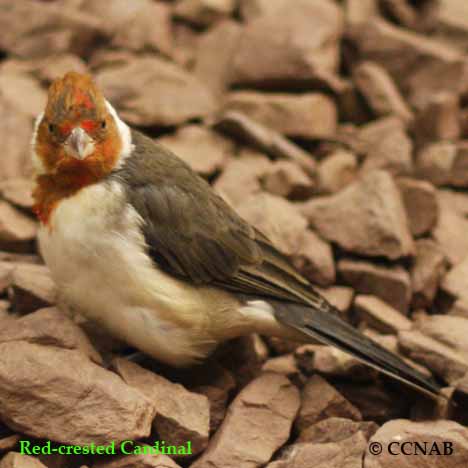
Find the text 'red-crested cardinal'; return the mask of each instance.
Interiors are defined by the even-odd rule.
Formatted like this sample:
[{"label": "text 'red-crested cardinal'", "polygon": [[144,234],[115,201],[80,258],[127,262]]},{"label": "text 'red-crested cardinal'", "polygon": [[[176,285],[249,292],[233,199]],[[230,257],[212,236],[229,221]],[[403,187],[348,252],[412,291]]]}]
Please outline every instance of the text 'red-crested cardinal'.
[{"label": "text 'red-crested cardinal'", "polygon": [[335,308],[319,295],[267,238],[243,220],[197,175],[179,158],[147,137],[127,126],[88,76],[70,72],[50,86],[45,112],[38,117],[33,138],[33,158],[36,171],[35,210],[41,225],[38,236],[41,252],[58,286],[61,296],[71,307],[102,326],[110,333],[155,358],[175,366],[188,366],[207,356],[220,341],[255,332],[299,341],[316,341],[335,346],[367,364],[428,394],[437,395],[439,386],[340,319]]}]

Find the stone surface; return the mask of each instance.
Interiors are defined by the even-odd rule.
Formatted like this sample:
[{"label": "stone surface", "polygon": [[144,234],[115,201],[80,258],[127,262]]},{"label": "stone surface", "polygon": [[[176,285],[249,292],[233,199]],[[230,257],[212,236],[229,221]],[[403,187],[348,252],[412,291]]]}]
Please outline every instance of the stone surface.
[{"label": "stone surface", "polygon": [[31,179],[21,178],[11,178],[0,182],[0,195],[6,200],[16,206],[30,210],[33,205],[32,191],[33,185]]},{"label": "stone surface", "polygon": [[222,136],[208,128],[198,125],[188,125],[179,129],[174,135],[166,136],[157,139],[157,142],[170,150],[189,165],[196,172],[204,176],[211,176],[223,168],[229,158],[234,152],[234,144]]},{"label": "stone surface", "polygon": [[334,101],[324,94],[316,93],[297,94],[297,95],[282,93],[262,93],[250,91],[238,91],[228,94],[224,106],[227,111],[238,111],[260,123],[287,136],[313,139],[330,137],[335,133],[337,124],[337,113]]},{"label": "stone surface", "polygon": [[167,126],[180,124],[194,118],[206,116],[216,109],[214,99],[208,89],[191,75],[173,63],[154,56],[144,55],[136,57],[130,56],[118,63],[100,69],[96,76],[96,81],[109,101],[116,107],[122,117],[130,123],[135,125],[156,126]]},{"label": "stone surface", "polygon": [[372,62],[363,62],[353,69],[353,77],[357,87],[366,100],[367,103],[377,117],[390,115],[394,115],[406,122],[411,122],[414,117],[412,111],[404,100],[398,89],[390,76],[382,66]]},{"label": "stone surface", "polygon": [[322,237],[337,244],[345,250],[362,255],[375,256],[383,256],[393,260],[404,256],[413,255],[414,247],[402,201],[395,183],[389,174],[380,170],[366,173],[357,181],[335,195],[314,199],[304,204],[301,210],[303,214]]},{"label": "stone surface", "polygon": [[156,415],[153,422],[154,427],[161,438],[169,445],[184,445],[191,440],[193,454],[198,454],[207,446],[209,431],[209,403],[206,396],[193,393],[185,389],[182,385],[173,383],[163,377],[158,375],[120,357],[113,362],[113,366],[117,372],[127,384],[137,389],[151,401],[156,409]]},{"label": "stone surface", "polygon": [[267,468],[313,467],[322,468],[339,468],[343,467],[352,468],[361,468],[363,455],[367,445],[366,440],[362,432],[358,432],[348,438],[338,442],[320,443],[299,443],[288,446],[282,454],[280,459],[267,465]]},{"label": "stone surface", "polygon": [[109,461],[105,461],[102,463],[93,464],[93,468],[180,468],[180,466],[168,456],[164,455],[139,454],[137,455],[128,455]]},{"label": "stone surface", "polygon": [[265,373],[253,381],[241,391],[230,406],[225,419],[204,453],[190,468],[236,468],[240,467],[251,468],[258,467],[268,462],[275,451],[287,441],[290,435],[291,426],[299,406],[299,392],[284,376],[272,373]]},{"label": "stone surface", "polygon": [[437,194],[433,185],[428,182],[406,178],[398,178],[397,185],[400,190],[407,215],[411,232],[413,236],[420,236],[432,230],[437,221],[439,210],[439,206],[437,200]]},{"label": "stone surface", "polygon": [[297,0],[293,10],[287,3],[276,11],[252,20],[246,26],[240,38],[237,51],[233,59],[233,83],[248,85],[278,85],[286,81],[299,83],[316,78],[319,72],[334,72],[339,63],[338,43],[343,31],[343,16],[337,5],[330,1],[312,2]]},{"label": "stone surface", "polygon": [[173,11],[175,16],[191,23],[197,26],[208,26],[218,21],[231,15],[234,11],[236,7],[236,0],[181,0],[176,3]]},{"label": "stone surface", "polygon": [[400,266],[382,266],[368,262],[355,260],[343,259],[338,262],[337,266],[337,270],[346,283],[350,285],[356,292],[363,294],[370,294],[378,297],[399,311],[405,314],[407,313],[411,298],[411,281],[408,272]]},{"label": "stone surface", "polygon": [[48,468],[43,464],[36,458],[16,452],[9,452],[6,456],[1,459],[0,464],[0,468]]},{"label": "stone surface", "polygon": [[317,375],[315,375],[308,380],[302,391],[301,400],[301,405],[299,413],[295,423],[296,429],[300,431],[321,420],[331,417],[343,417],[358,421],[363,420],[359,410],[348,401],[332,386],[325,380]]},{"label": "stone surface", "polygon": [[[442,462],[444,467],[451,468],[462,466],[468,462],[468,430],[456,422],[441,420],[437,421],[417,422],[402,419],[398,419],[387,423],[380,428],[370,440],[370,444],[382,444],[382,454],[374,455],[367,451],[364,458],[364,468],[390,468],[394,467],[405,468],[439,468]],[[409,456],[404,453],[403,446],[406,442],[405,447],[411,446],[414,454],[418,443],[422,448],[427,447],[427,454],[419,452],[417,455]],[[450,455],[443,455],[444,442],[452,445],[453,451]],[[439,448],[430,453],[434,444]],[[394,451],[389,447],[395,447]],[[393,442],[393,446],[389,445]]]},{"label": "stone surface", "polygon": [[152,420],[155,414],[155,407],[143,394],[127,385],[117,376],[93,363],[79,351],[63,349],[18,341],[0,343],[2,358],[0,365],[0,418],[13,429],[33,437],[47,439],[68,444],[105,444],[112,440],[118,441],[149,436]]},{"label": "stone surface", "polygon": [[344,150],[337,150],[326,157],[318,164],[317,171],[318,184],[321,191],[325,193],[334,193],[339,191],[351,183],[356,178],[358,170],[358,162],[356,157],[352,152]]},{"label": "stone surface", "polygon": [[0,243],[14,243],[31,241],[35,237],[37,229],[37,225],[34,220],[13,207],[6,202],[0,200]]},{"label": "stone surface", "polygon": [[452,296],[458,299],[462,299],[466,300],[468,297],[467,284],[468,286],[468,280],[467,276],[468,272],[468,256],[465,259],[455,266],[450,270],[448,272],[443,279],[441,285],[442,289],[448,293]]},{"label": "stone surface", "polygon": [[399,333],[398,337],[399,341],[399,346],[402,352],[413,360],[427,367],[438,376],[450,383],[453,383],[465,375],[468,371],[468,361],[464,355],[454,350],[450,347],[431,338],[424,335],[419,331],[404,331]]},{"label": "stone surface", "polygon": [[413,265],[410,270],[413,294],[412,303],[413,307],[420,308],[428,307],[432,304],[441,281],[446,269],[446,258],[439,246],[433,241],[429,239],[421,239],[416,242],[416,254]]},{"label": "stone surface", "polygon": [[398,331],[411,329],[412,325],[411,321],[406,316],[375,296],[367,295],[357,295],[354,302],[354,309],[360,321],[362,321],[372,328],[383,333],[397,333]]}]

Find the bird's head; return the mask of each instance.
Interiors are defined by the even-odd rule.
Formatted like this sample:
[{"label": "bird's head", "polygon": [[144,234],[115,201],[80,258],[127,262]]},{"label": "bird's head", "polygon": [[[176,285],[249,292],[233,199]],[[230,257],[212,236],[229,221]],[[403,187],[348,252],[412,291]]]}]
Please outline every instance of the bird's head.
[{"label": "bird's head", "polygon": [[54,81],[50,87],[48,94],[48,101],[44,112],[38,119],[33,140],[33,155],[39,175],[45,174],[58,176],[67,174],[85,178],[99,178],[108,174],[119,162],[124,144],[121,123],[112,108],[89,76],[70,71],[65,76]]}]

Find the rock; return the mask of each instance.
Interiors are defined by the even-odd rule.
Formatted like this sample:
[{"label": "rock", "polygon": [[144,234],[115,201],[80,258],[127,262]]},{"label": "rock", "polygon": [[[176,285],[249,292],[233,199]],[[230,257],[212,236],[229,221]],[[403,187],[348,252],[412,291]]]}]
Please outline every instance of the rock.
[{"label": "rock", "polygon": [[422,334],[420,331],[403,331],[398,334],[399,346],[402,352],[411,359],[427,367],[437,375],[450,383],[454,382],[464,376],[468,371],[468,362],[464,355],[452,349],[448,346]]},{"label": "rock", "polygon": [[412,322],[400,312],[387,304],[377,297],[369,295],[357,295],[354,302],[354,308],[360,321],[363,321],[372,328],[383,333],[387,333],[391,334],[403,330],[409,330],[412,326]]},{"label": "rock", "polygon": [[295,352],[295,356],[299,367],[307,376],[317,372],[326,377],[335,378],[344,378],[359,381],[363,380],[367,381],[375,379],[377,372],[370,368],[352,356],[332,346],[312,345],[304,345],[297,348]]},{"label": "rock", "polygon": [[32,192],[33,186],[32,180],[24,178],[11,178],[0,182],[0,195],[6,200],[14,205],[31,211],[33,204]]},{"label": "rock", "polygon": [[352,421],[354,420],[338,417],[331,417],[320,421],[308,427],[301,432],[296,442],[307,442],[320,443],[339,442],[347,439],[360,431],[364,435],[366,440],[373,436],[379,427],[377,424],[371,421]]},{"label": "rock", "polygon": [[302,391],[301,402],[301,407],[295,423],[296,429],[300,431],[321,420],[331,417],[342,417],[351,419],[357,421],[361,421],[362,417],[358,409],[348,401],[333,387],[325,380],[317,375],[313,375],[307,382]]},{"label": "rock", "polygon": [[278,249],[287,255],[294,255],[299,253],[304,241],[304,237],[307,227],[307,223],[304,217],[298,213],[294,205],[279,197],[265,193],[252,196],[242,202],[237,208],[238,214],[267,236]]},{"label": "rock", "polygon": [[101,33],[101,21],[93,16],[77,9],[62,5],[38,3],[31,0],[26,0],[12,4],[7,0],[1,0],[0,5],[2,12],[0,20],[0,30],[2,30],[2,37],[0,41],[0,49],[23,58],[41,57],[69,51],[82,52],[88,49]]},{"label": "rock", "polygon": [[298,367],[295,358],[293,354],[287,354],[275,357],[274,357],[267,360],[264,364],[262,368],[262,372],[270,372],[277,373],[283,375],[293,382],[297,386],[302,386],[305,379]]},{"label": "rock", "polygon": [[333,286],[328,288],[322,288],[318,287],[316,288],[319,293],[325,297],[325,299],[338,309],[339,311],[344,313],[349,310],[353,301],[354,295],[354,289],[344,286]]},{"label": "rock", "polygon": [[268,464],[266,468],[314,467],[315,468],[340,468],[345,466],[348,468],[361,468],[363,455],[367,446],[367,442],[361,431],[346,439],[338,442],[322,443],[317,444],[313,443],[297,443],[287,447],[278,460]]},{"label": "rock", "polygon": [[418,308],[430,307],[432,304],[441,281],[446,269],[446,261],[445,256],[442,251],[436,243],[429,239],[421,239],[416,242],[416,256],[410,271],[413,294],[412,303],[413,307]]},{"label": "rock", "polygon": [[[394,26],[380,18],[375,17],[353,31],[353,38],[362,59],[374,61],[384,67],[396,82],[399,87],[405,91],[412,85],[416,83],[416,76],[418,76],[420,88],[424,88],[427,94],[427,86],[422,77],[434,72],[433,67],[442,68],[462,61],[462,54],[456,50],[434,39]],[[411,103],[414,104],[414,97]]]},{"label": "rock", "polygon": [[465,358],[468,362],[468,319],[460,317],[454,317],[438,314],[431,315],[417,323],[417,328],[421,333],[442,343],[448,346],[454,350],[465,356]]},{"label": "rock", "polygon": [[204,176],[211,176],[223,168],[229,158],[234,152],[234,144],[229,140],[207,128],[199,125],[190,125],[179,128],[174,135],[161,137],[156,141],[166,147],[183,160],[194,170],[198,173]]},{"label": "rock", "polygon": [[[193,69],[195,65],[197,52],[201,38],[201,34],[187,23],[176,21],[172,21],[172,32],[174,45],[171,54],[171,59],[176,63],[185,69],[193,72]],[[210,84],[198,76],[199,81],[208,86]]]},{"label": "rock", "polygon": [[81,9],[99,18],[105,18],[105,25],[106,31],[111,37],[111,42],[113,46],[134,51],[143,51],[148,49],[161,52],[169,56],[173,46],[173,41],[171,29],[171,8],[163,3],[149,0],[137,0],[130,4],[124,0],[114,1],[110,4],[85,0]]},{"label": "rock", "polygon": [[428,182],[424,181],[407,178],[398,178],[397,183],[400,190],[407,215],[411,232],[415,236],[419,236],[431,231],[437,221],[439,209],[437,201],[437,193],[433,185]]},{"label": "rock", "polygon": [[336,71],[339,60],[339,40],[343,31],[343,16],[337,5],[330,1],[312,2],[301,0],[295,2],[295,8],[291,9],[288,3],[270,14],[263,15],[248,22],[243,31],[233,61],[233,83],[245,85],[266,86],[276,86],[287,82],[291,84],[302,84],[317,77],[322,72],[330,73]]},{"label": "rock", "polygon": [[101,68],[96,75],[96,82],[111,103],[115,105],[122,118],[135,125],[154,126],[167,126],[181,124],[191,119],[205,117],[215,110],[215,102],[210,92],[191,75],[176,65],[155,56],[144,55],[131,57],[111,67]]},{"label": "rock", "polygon": [[466,256],[465,259],[455,266],[447,273],[443,279],[441,284],[441,288],[452,296],[457,299],[461,299],[466,300],[468,297],[468,292],[466,288],[468,283],[467,272],[468,274],[468,256]]},{"label": "rock", "polygon": [[12,264],[13,263],[0,261],[0,293],[2,293],[7,290],[7,289],[11,284],[13,279],[12,274],[14,269],[14,265]]},{"label": "rock", "polygon": [[428,101],[418,114],[414,124],[414,130],[417,141],[421,143],[423,142],[443,140],[455,140],[459,138],[461,133],[460,116],[460,107],[458,95],[444,91],[434,94]]},{"label": "rock", "polygon": [[34,72],[41,81],[49,84],[58,77],[63,76],[69,71],[72,70],[81,73],[90,73],[86,63],[81,58],[74,54],[68,53],[64,53],[62,54],[54,55],[38,59],[34,63]]},{"label": "rock", "polygon": [[39,310],[35,312],[14,320],[10,320],[0,331],[0,343],[12,341],[26,341],[30,343],[42,345],[55,346],[67,349],[72,349],[80,351],[98,364],[102,364],[102,359],[98,352],[96,351],[86,335],[78,325],[66,315],[56,308],[51,307]]},{"label": "rock", "polygon": [[0,438],[0,453],[3,452],[7,451],[14,448],[21,438],[21,436],[16,434],[14,434],[9,436]]},{"label": "rock", "polygon": [[93,468],[179,468],[181,467],[168,456],[164,455],[140,454],[136,455],[126,455],[110,461],[105,461],[102,463],[93,464]]},{"label": "rock", "polygon": [[[267,174],[271,166],[271,162],[263,154],[253,151],[242,151],[239,157],[228,160],[221,174],[216,180],[213,187],[222,195],[234,206],[237,206],[252,195],[257,194],[262,191],[261,181]],[[242,190],[239,190],[239,180],[242,180]]]},{"label": "rock", "polygon": [[345,0],[344,6],[345,10],[345,16],[347,29],[350,33],[364,26],[375,17],[379,15],[379,6],[377,0]]},{"label": "rock", "polygon": [[16,452],[9,452],[0,462],[0,468],[48,468],[43,464],[36,458]]},{"label": "rock", "polygon": [[285,159],[293,161],[302,167],[308,175],[315,176],[315,162],[310,154],[305,151],[299,146],[288,140],[278,133],[252,120],[246,116],[238,112],[231,111],[222,114],[215,124],[217,128],[233,136],[243,142],[245,142],[266,153],[275,159]]},{"label": "rock", "polygon": [[237,91],[229,93],[224,104],[226,111],[236,111],[244,114],[256,121],[284,135],[309,139],[330,138],[336,132],[337,122],[337,111],[333,100],[324,94],[316,93],[294,94],[276,93],[262,93],[251,91]]},{"label": "rock", "polygon": [[37,224],[29,217],[13,207],[5,201],[0,201],[0,244],[3,243],[7,245],[7,243],[21,243],[28,242],[35,238],[37,228]]},{"label": "rock", "polygon": [[421,3],[413,4],[407,0],[383,0],[381,3],[382,8],[391,18],[396,19],[398,23],[410,29],[419,30],[423,32],[427,30],[433,24],[434,18],[433,19],[436,2],[432,0],[424,1]]},{"label": "rock", "polygon": [[299,249],[292,259],[293,263],[300,272],[309,280],[314,284],[325,286],[329,286],[333,284],[336,278],[333,252],[331,246],[312,231],[306,231],[303,236]]},{"label": "rock", "polygon": [[454,166],[457,155],[457,149],[455,144],[451,142],[446,142],[442,141],[429,144],[417,153],[417,172],[420,177],[425,179],[437,186],[449,184],[452,179],[452,169]]},{"label": "rock", "polygon": [[246,21],[250,21],[254,19],[262,16],[268,14],[276,13],[288,3],[288,0],[240,0],[239,5],[241,18]]},{"label": "rock", "polygon": [[452,306],[448,311],[448,315],[461,317],[468,318],[468,301],[465,299],[459,299],[454,302]]},{"label": "rock", "polygon": [[357,87],[376,117],[381,117],[389,115],[393,115],[400,118],[407,123],[411,122],[414,116],[411,110],[403,98],[394,82],[385,69],[376,63],[372,62],[364,62],[356,66],[353,72],[353,77]]},{"label": "rock", "polygon": [[190,468],[222,468],[239,467],[252,468],[260,466],[268,462],[275,451],[287,441],[290,435],[291,425],[299,407],[300,400],[298,390],[282,375],[266,372],[253,381],[238,394],[229,408],[226,417],[218,431],[211,440],[207,449]]},{"label": "rock", "polygon": [[[382,452],[376,455],[366,451],[364,458],[364,468],[384,468],[399,467],[432,468],[441,467],[440,462],[443,456],[443,466],[449,468],[461,466],[468,460],[468,430],[456,422],[443,420],[422,422],[415,422],[403,419],[399,419],[385,423],[374,435],[369,442],[369,446],[382,447]],[[444,447],[452,447],[453,452],[444,453]],[[409,456],[405,454],[404,446],[407,453],[415,454],[415,456]],[[422,451],[426,449],[427,455]]]},{"label": "rock", "polygon": [[151,401],[156,409],[156,415],[153,422],[154,427],[161,439],[170,445],[184,445],[191,440],[193,454],[198,454],[207,446],[209,431],[209,403],[206,396],[190,392],[181,385],[173,383],[163,377],[158,375],[122,358],[117,358],[113,363],[114,368],[127,384],[137,389]]},{"label": "rock", "polygon": [[272,194],[295,200],[303,200],[311,197],[315,190],[315,183],[305,172],[300,166],[290,161],[275,161],[267,171],[262,180],[262,184],[265,190]]},{"label": "rock", "polygon": [[57,293],[56,286],[52,279],[49,271],[47,267],[43,265],[37,265],[25,263],[17,263],[12,273],[12,283],[9,292],[9,297],[15,311],[21,313],[27,313],[32,312],[42,307],[46,307],[54,304],[57,298]]},{"label": "rock", "polygon": [[373,295],[378,297],[399,311],[405,314],[407,313],[411,297],[411,284],[409,275],[405,269],[398,265],[386,267],[359,260],[355,260],[343,259],[338,262],[337,267],[338,272],[347,284],[349,284],[357,293]]},{"label": "rock", "polygon": [[236,49],[242,28],[237,22],[230,20],[226,20],[218,23],[211,28],[199,38],[196,50],[195,59],[194,74],[201,82],[206,84],[215,95],[220,95],[228,88],[230,79],[232,75],[232,59]]},{"label": "rock", "polygon": [[373,171],[363,175],[360,179],[334,195],[314,199],[303,205],[301,212],[322,237],[337,244],[345,250],[362,255],[375,256],[383,256],[392,260],[413,254],[414,247],[402,201],[395,183],[389,174],[383,171]]},{"label": "rock", "polygon": [[358,164],[356,156],[351,152],[344,150],[337,150],[329,155],[320,162],[317,167],[318,181],[320,191],[326,193],[334,193],[339,191],[351,183],[356,178],[357,174]]},{"label": "rock", "polygon": [[464,217],[468,217],[468,196],[465,192],[457,191],[451,189],[447,189],[439,188],[437,191],[437,199],[440,210],[454,211]]},{"label": "rock", "polygon": [[0,138],[2,142],[2,152],[3,156],[0,161],[0,180],[4,180],[27,175],[31,173],[30,152],[30,141],[33,128],[32,124],[32,120],[27,113],[18,108],[16,104],[9,101],[3,93],[0,96],[0,112],[3,117],[0,120]]},{"label": "rock", "polygon": [[153,405],[144,395],[128,386],[117,376],[93,363],[81,352],[17,341],[13,341],[0,344],[2,359],[0,363],[0,417],[11,428],[33,437],[48,439],[66,444],[84,445],[93,442],[97,445],[105,444],[112,440],[119,441],[136,439],[149,436],[155,409]]},{"label": "rock", "polygon": [[203,27],[213,24],[232,15],[236,7],[236,0],[179,0],[175,6],[174,11],[174,15],[179,18],[198,26]]}]

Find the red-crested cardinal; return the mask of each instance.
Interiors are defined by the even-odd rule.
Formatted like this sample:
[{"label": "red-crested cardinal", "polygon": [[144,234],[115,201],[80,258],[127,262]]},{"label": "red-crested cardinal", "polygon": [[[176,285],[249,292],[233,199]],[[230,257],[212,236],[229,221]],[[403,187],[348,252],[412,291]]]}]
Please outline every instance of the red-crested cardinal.
[{"label": "red-crested cardinal", "polygon": [[40,221],[38,238],[41,252],[57,284],[62,297],[70,306],[103,327],[110,333],[154,358],[175,366],[188,366],[207,356],[222,341],[254,332],[303,342],[312,341],[335,346],[368,365],[432,396],[439,394],[439,386],[392,353],[386,350],[339,318],[336,309],[320,296],[266,237],[238,216],[208,185],[174,154],[124,123],[89,76],[71,72],[51,85],[45,112],[37,118],[33,140],[33,158],[36,172],[35,211]]}]

